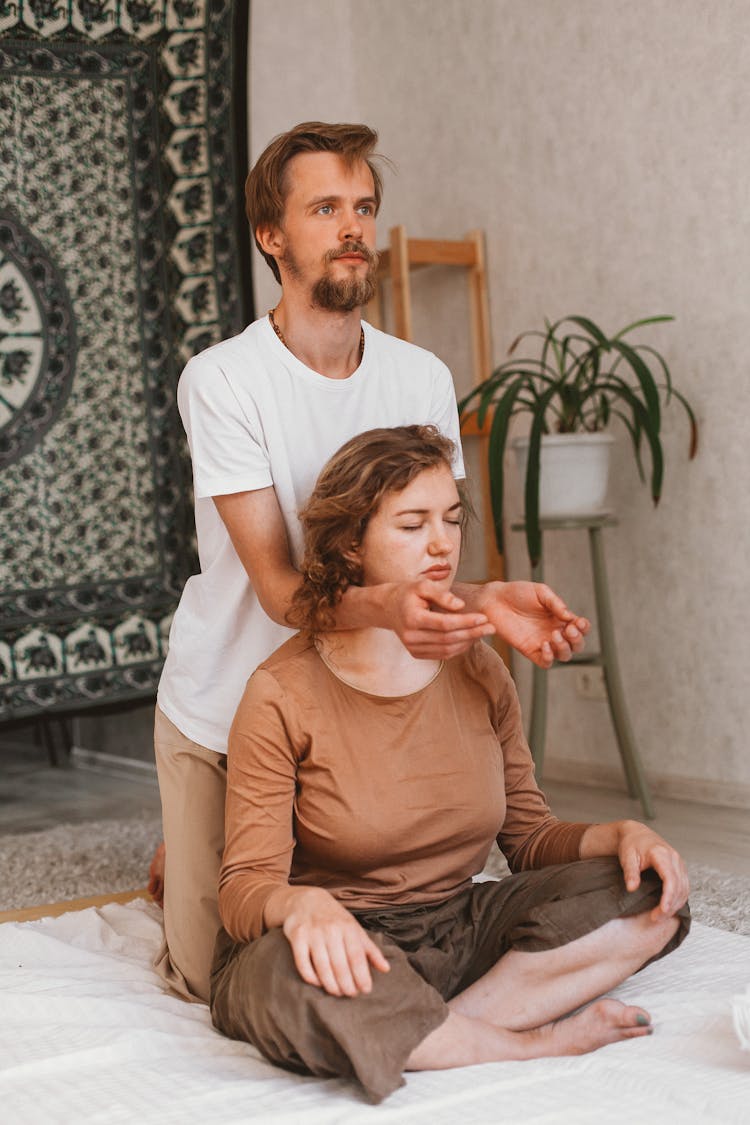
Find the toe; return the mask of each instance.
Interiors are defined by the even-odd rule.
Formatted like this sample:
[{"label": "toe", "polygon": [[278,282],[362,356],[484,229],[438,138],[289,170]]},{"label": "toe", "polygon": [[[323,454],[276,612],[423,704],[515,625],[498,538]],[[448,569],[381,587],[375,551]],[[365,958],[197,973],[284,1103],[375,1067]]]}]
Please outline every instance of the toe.
[{"label": "toe", "polygon": [[651,1025],[651,1018],[649,1013],[641,1007],[632,1006],[625,1009],[625,1014],[626,1018],[624,1021],[627,1026],[634,1026],[640,1028],[649,1028]]}]

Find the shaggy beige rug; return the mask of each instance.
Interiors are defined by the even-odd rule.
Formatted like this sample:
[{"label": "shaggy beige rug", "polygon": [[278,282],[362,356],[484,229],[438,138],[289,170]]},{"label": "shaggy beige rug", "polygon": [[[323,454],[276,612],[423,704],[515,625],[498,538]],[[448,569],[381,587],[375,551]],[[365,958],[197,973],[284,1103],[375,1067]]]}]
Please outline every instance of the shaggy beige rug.
[{"label": "shaggy beige rug", "polygon": [[[155,848],[161,837],[161,822],[159,816],[138,819],[94,821],[82,824],[64,825],[36,833],[0,836],[0,910],[20,909],[41,904],[135,889],[147,883],[149,865]],[[744,934],[750,934],[750,877],[732,875],[707,867],[691,865],[691,905],[694,918],[704,924]],[[499,878],[508,871],[503,857],[494,849],[486,866],[486,874]]]},{"label": "shaggy beige rug", "polygon": [[161,817],[146,817],[137,819],[92,821],[78,824],[64,824],[40,832],[0,836],[0,910],[17,909],[76,898],[130,890],[145,886],[148,880],[148,868],[155,848],[161,838]]}]

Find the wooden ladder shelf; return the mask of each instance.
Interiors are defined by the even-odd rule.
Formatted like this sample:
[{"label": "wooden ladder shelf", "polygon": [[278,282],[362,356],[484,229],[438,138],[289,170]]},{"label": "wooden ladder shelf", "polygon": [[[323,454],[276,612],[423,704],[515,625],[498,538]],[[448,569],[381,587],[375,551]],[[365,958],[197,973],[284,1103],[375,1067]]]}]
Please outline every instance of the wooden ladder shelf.
[{"label": "wooden ladder shelf", "polygon": [[[367,311],[367,318],[375,327],[382,328],[384,324],[384,304],[383,281],[390,279],[394,334],[404,340],[413,341],[412,301],[410,278],[411,271],[430,266],[460,267],[466,271],[469,286],[473,380],[474,386],[488,376],[491,370],[491,344],[484,233],[479,230],[470,230],[462,240],[421,239],[407,237],[405,225],[391,227],[389,247],[381,251],[378,272],[379,285]],[[471,415],[462,427],[463,437],[476,437],[480,442],[481,481],[484,516],[483,524],[486,573],[486,580],[505,580],[504,560],[497,550],[492,523],[488,464],[487,435],[477,431],[475,416]],[[496,646],[509,666],[509,656],[506,646],[501,643]]]}]

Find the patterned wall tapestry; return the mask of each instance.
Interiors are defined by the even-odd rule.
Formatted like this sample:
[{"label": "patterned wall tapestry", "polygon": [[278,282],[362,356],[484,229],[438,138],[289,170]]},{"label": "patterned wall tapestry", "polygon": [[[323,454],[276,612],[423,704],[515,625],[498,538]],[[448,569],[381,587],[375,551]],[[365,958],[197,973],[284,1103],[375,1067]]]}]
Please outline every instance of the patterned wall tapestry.
[{"label": "patterned wall tapestry", "polygon": [[189,356],[240,328],[250,319],[248,238],[237,189],[245,170],[247,0],[0,0],[0,720],[152,695],[163,663],[171,617],[187,574],[194,568],[190,476],[175,399],[176,378]]}]

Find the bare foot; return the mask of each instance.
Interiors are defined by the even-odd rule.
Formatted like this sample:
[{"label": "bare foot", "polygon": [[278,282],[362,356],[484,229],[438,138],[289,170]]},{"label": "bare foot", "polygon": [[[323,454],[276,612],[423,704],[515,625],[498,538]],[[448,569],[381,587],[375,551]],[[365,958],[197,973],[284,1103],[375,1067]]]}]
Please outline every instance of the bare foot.
[{"label": "bare foot", "polygon": [[592,1003],[579,1012],[541,1027],[528,1034],[539,1036],[540,1055],[576,1055],[591,1052],[605,1045],[625,1039],[641,1037],[651,1034],[653,1030],[649,1014],[641,1007],[627,1006],[615,999],[603,998]]},{"label": "bare foot", "polygon": [[161,842],[157,847],[151,862],[149,873],[148,891],[155,903],[163,908],[165,859],[166,854],[164,842]]},{"label": "bare foot", "polygon": [[640,1037],[651,1034],[650,1016],[644,1009],[627,1005],[609,998],[601,998],[572,1015],[530,1030],[509,1030],[451,1010],[446,1020],[426,1036],[408,1058],[405,1070],[433,1070],[496,1061],[579,1055],[621,1040]]}]

